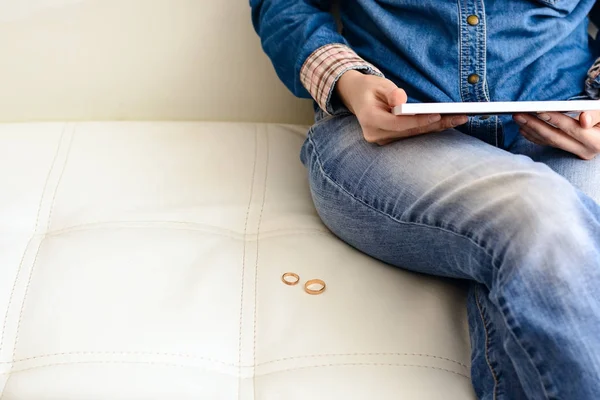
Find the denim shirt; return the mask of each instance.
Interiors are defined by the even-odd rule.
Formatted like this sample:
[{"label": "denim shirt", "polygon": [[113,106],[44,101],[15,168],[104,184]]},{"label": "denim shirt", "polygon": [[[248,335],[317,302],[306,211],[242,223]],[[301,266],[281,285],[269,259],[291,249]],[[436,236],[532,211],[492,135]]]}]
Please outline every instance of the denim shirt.
[{"label": "denim shirt", "polygon": [[[587,33],[589,13],[595,0],[341,0],[340,15],[344,29],[340,34],[330,11],[332,0],[250,0],[254,25],[261,38],[263,48],[271,59],[279,77],[294,94],[300,97],[311,97],[300,81],[300,69],[309,55],[322,46],[334,43],[346,44],[365,60],[378,68],[384,75],[406,91],[410,102],[470,102],[548,100],[567,100],[583,94],[586,74],[598,54]],[[459,129],[492,144],[507,145],[517,136],[518,129],[509,116],[475,116]]]}]

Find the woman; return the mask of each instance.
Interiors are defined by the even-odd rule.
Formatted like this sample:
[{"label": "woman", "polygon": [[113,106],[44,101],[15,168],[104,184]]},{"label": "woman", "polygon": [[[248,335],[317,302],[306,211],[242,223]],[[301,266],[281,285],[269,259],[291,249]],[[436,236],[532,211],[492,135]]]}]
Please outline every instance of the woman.
[{"label": "woman", "polygon": [[254,25],[282,81],[298,96],[314,98],[317,118],[302,149],[301,158],[308,169],[313,200],[324,223],[344,241],[379,260],[421,273],[469,280],[468,312],[472,347],[472,382],[480,399],[600,399],[600,166],[600,112],[584,112],[575,119],[559,113],[504,116],[394,116],[391,107],[407,102],[462,102],[577,99],[587,89],[587,95],[595,95],[598,78],[593,64],[598,52],[587,34],[587,17],[594,0],[478,0],[472,1],[344,0],[340,8],[344,34],[337,31],[328,0],[250,0]]}]

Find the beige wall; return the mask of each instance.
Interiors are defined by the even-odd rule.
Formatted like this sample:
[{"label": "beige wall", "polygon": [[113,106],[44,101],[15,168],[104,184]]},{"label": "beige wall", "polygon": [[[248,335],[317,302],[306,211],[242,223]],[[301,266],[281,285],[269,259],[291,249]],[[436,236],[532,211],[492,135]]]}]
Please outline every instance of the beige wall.
[{"label": "beige wall", "polygon": [[0,121],[49,120],[212,120],[308,123],[311,119],[310,101],[294,99],[278,80],[268,59],[262,52],[259,41],[251,26],[248,0],[19,0],[0,2]]}]

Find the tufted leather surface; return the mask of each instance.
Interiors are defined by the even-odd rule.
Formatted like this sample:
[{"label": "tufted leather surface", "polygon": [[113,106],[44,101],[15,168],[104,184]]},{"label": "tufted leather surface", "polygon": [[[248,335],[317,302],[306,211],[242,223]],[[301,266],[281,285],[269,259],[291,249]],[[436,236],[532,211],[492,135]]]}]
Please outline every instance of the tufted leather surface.
[{"label": "tufted leather surface", "polygon": [[[293,99],[278,81],[250,25],[248,3],[235,0],[0,0],[0,122],[25,121],[0,125],[0,400],[179,399],[271,400],[306,399],[473,399],[468,367],[469,350],[463,291],[454,284],[390,268],[350,248],[327,231],[315,212],[298,154],[307,127],[296,125],[272,125],[265,122],[310,123],[310,102]],[[310,296],[279,281],[285,271],[297,272],[303,280],[320,277],[329,285],[324,295]],[[218,120],[231,122],[158,122],[171,120]],[[98,120],[131,122],[84,122]]]},{"label": "tufted leather surface", "polygon": [[[0,400],[175,399],[390,399],[473,399],[468,370],[469,347],[464,310],[464,293],[452,284],[395,269],[362,255],[331,235],[315,213],[298,153],[306,128],[300,126],[259,124],[136,122],[0,124],[0,315],[2,331],[0,342]],[[302,280],[321,277],[329,286],[321,296],[307,296],[300,287],[281,284],[280,277],[286,270],[298,273]]]}]

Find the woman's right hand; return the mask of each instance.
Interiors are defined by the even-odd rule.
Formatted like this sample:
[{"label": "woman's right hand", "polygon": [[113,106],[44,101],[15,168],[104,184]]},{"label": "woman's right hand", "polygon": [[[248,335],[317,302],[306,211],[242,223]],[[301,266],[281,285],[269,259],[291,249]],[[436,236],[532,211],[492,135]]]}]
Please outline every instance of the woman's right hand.
[{"label": "woman's right hand", "polygon": [[438,132],[464,124],[468,120],[466,116],[456,115],[442,117],[438,114],[433,114],[409,116],[396,116],[391,111],[394,106],[406,103],[407,96],[404,90],[399,88],[390,80],[372,75],[367,75],[355,70],[349,70],[338,79],[335,89],[339,97],[344,104],[357,118],[362,128],[365,140],[369,142],[384,145],[400,139],[427,133]]}]

